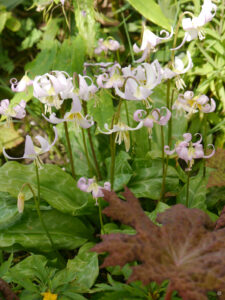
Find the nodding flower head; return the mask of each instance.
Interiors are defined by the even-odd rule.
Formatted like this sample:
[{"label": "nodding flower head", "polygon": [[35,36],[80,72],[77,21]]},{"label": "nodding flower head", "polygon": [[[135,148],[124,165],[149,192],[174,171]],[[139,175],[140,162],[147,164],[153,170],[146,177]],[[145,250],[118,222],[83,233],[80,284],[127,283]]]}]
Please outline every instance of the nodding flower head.
[{"label": "nodding flower head", "polygon": [[47,118],[44,114],[43,116],[47,121],[53,124],[58,124],[64,122],[72,122],[74,123],[76,128],[82,127],[83,128],[87,128],[91,127],[94,123],[93,118],[88,115],[87,115],[84,117],[81,112],[82,109],[80,101],[78,97],[76,95],[73,100],[70,112],[65,113],[64,117],[62,119],[58,118],[57,118],[55,113],[53,113]]},{"label": "nodding flower head", "polygon": [[32,85],[33,84],[33,80],[32,80],[27,76],[27,72],[18,83],[17,78],[11,78],[10,83],[11,83],[11,87],[12,91],[17,92],[22,92],[26,90],[28,86]]},{"label": "nodding flower head", "polygon": [[[79,75],[79,89],[76,89],[75,93],[83,100],[86,101],[90,100],[93,96],[98,90],[97,86],[95,85],[94,84],[92,80],[89,76],[85,76]],[[87,80],[91,81],[90,82],[90,85],[88,85]]]},{"label": "nodding flower head", "polygon": [[140,48],[135,44],[133,45],[133,49],[135,53],[138,53],[143,52],[142,57],[134,62],[138,63],[143,62],[147,57],[150,53],[151,51],[155,51],[156,46],[162,42],[165,41],[169,40],[172,37],[173,33],[173,29],[171,26],[171,34],[165,30],[160,31],[160,35],[164,35],[166,36],[162,37],[157,36],[145,26],[144,25],[144,29],[141,46]]},{"label": "nodding flower head", "polygon": [[137,127],[133,128],[130,127],[122,122],[118,122],[117,124],[114,124],[112,129],[109,129],[109,128],[108,124],[105,124],[104,127],[107,131],[102,131],[99,127],[98,129],[101,133],[109,135],[113,133],[116,133],[115,141],[120,145],[124,140],[126,152],[127,151],[128,152],[130,148],[130,138],[129,131],[134,131],[139,129],[144,126],[142,120],[138,125]]},{"label": "nodding flower head", "polygon": [[116,51],[120,49],[121,47],[119,42],[113,39],[107,38],[109,39],[103,40],[105,39],[101,38],[98,41],[98,47],[94,50],[95,54],[99,54],[104,51],[104,52],[106,55],[109,50],[112,51]]},{"label": "nodding flower head", "polygon": [[194,39],[198,38],[202,40],[206,37],[202,28],[204,25],[212,20],[216,13],[217,7],[211,0],[204,0],[204,2],[202,6],[202,9],[198,17],[195,17],[192,13],[188,12],[186,12],[187,14],[192,15],[192,18],[184,18],[182,21],[182,25],[184,32],[185,30],[185,35],[183,40],[180,45],[175,48],[174,48],[170,50],[175,50],[179,49],[184,45],[186,41],[188,42],[193,40]]},{"label": "nodding flower head", "polygon": [[85,177],[81,177],[78,181],[77,183],[77,187],[82,191],[92,193],[93,198],[96,200],[96,205],[98,205],[97,198],[102,197],[104,197],[103,191],[102,190],[104,189],[110,191],[111,191],[111,186],[110,182],[105,182],[103,187],[99,186],[97,183],[95,178],[88,179],[88,181]]},{"label": "nodding flower head", "polygon": [[205,113],[210,113],[216,110],[216,104],[213,98],[209,99],[206,95],[201,95],[197,97],[194,97],[194,93],[191,91],[187,91],[183,94],[179,94],[178,98],[175,102],[172,109],[176,109],[188,112],[188,116],[199,111]]},{"label": "nodding flower head", "polygon": [[41,76],[36,76],[33,83],[34,91],[34,96],[42,102],[45,106],[45,111],[51,112],[51,107],[54,106],[58,110],[65,99],[72,98],[74,97],[74,88],[73,84],[72,79],[66,72],[60,71],[52,71],[51,73],[47,73]]},{"label": "nodding flower head", "polygon": [[35,160],[39,167],[41,167],[42,163],[42,162],[39,156],[44,153],[48,152],[54,145],[56,142],[58,137],[56,128],[54,127],[53,127],[55,134],[55,138],[52,144],[49,144],[48,140],[40,136],[36,136],[35,139],[39,142],[40,146],[40,147],[35,146],[30,136],[28,134],[26,137],[25,144],[25,148],[24,155],[21,157],[12,157],[7,154],[4,148],[3,149],[3,153],[6,158],[15,160],[20,159],[28,159]]},{"label": "nodding flower head", "polygon": [[[141,110],[141,109],[134,112],[133,119],[138,122],[143,122],[143,126],[147,127],[148,129],[149,134],[149,138],[151,138],[151,134],[154,123],[156,123],[162,126],[165,126],[168,122],[171,117],[171,113],[170,110],[165,107],[161,107],[161,109],[153,109],[151,113],[149,115],[145,110]],[[163,111],[167,112],[166,113],[164,116]]]},{"label": "nodding flower head", "polygon": [[12,118],[22,119],[26,116],[26,112],[25,108],[26,106],[26,102],[23,100],[21,100],[19,104],[16,105],[11,107],[8,99],[5,99],[0,102],[0,115],[6,116],[7,120],[8,127],[10,123]]},{"label": "nodding flower head", "polygon": [[191,169],[195,159],[205,158],[206,159],[211,157],[215,154],[215,150],[214,145],[210,144],[207,146],[211,146],[213,149],[211,153],[212,154],[206,155],[204,153],[203,145],[201,144],[202,140],[202,138],[201,134],[197,133],[194,135],[199,135],[200,137],[199,141],[198,141],[194,143],[192,141],[192,135],[189,133],[185,133],[183,136],[184,140],[182,141],[178,141],[175,146],[176,147],[172,150],[171,151],[168,145],[164,147],[164,150],[167,155],[171,155],[175,153],[177,154],[178,158],[183,159],[186,163],[188,166],[188,168],[186,168],[186,171],[192,170]]}]

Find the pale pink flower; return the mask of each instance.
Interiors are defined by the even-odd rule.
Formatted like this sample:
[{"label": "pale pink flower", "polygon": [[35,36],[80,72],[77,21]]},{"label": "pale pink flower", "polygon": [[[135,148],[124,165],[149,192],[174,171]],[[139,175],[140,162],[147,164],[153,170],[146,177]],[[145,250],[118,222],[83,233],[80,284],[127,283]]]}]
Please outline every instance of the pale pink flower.
[{"label": "pale pink flower", "polygon": [[202,138],[201,134],[197,133],[194,135],[199,135],[200,137],[199,141],[198,141],[194,143],[192,141],[192,136],[190,133],[186,133],[183,135],[184,139],[183,141],[178,141],[175,146],[176,147],[172,150],[171,151],[168,145],[164,147],[164,150],[167,155],[171,155],[175,153],[176,151],[177,156],[185,161],[188,166],[187,171],[191,170],[193,164],[195,159],[205,158],[206,159],[211,157],[215,154],[215,150],[214,145],[210,144],[207,146],[211,146],[213,149],[211,153],[212,154],[206,155],[204,153],[203,145],[201,144],[202,140]]},{"label": "pale pink flower", "polygon": [[15,160],[20,159],[28,159],[35,160],[40,167],[42,163],[39,157],[42,154],[47,152],[53,147],[56,142],[58,138],[58,136],[57,131],[55,127],[53,127],[55,134],[55,138],[52,144],[49,144],[48,140],[40,136],[39,135],[34,138],[39,142],[40,146],[40,147],[35,146],[30,136],[28,134],[26,137],[25,144],[25,148],[24,155],[21,157],[12,157],[7,154],[4,148],[3,149],[3,153],[6,158]]},{"label": "pale pink flower", "polygon": [[84,177],[82,177],[78,180],[77,185],[77,187],[82,191],[92,193],[93,198],[96,200],[96,205],[98,205],[97,198],[102,197],[104,197],[103,191],[101,190],[106,190],[111,191],[111,186],[110,182],[105,182],[103,187],[99,186],[96,181],[95,178],[89,179],[88,180]]},{"label": "pale pink flower", "polygon": [[142,57],[134,62],[138,63],[143,62],[147,57],[150,53],[151,51],[155,51],[156,46],[162,42],[165,41],[169,40],[172,37],[173,33],[173,28],[171,28],[171,33],[170,33],[165,30],[160,31],[160,35],[166,34],[165,35],[165,37],[161,37],[157,36],[145,26],[144,25],[144,30],[142,39],[142,43],[140,48],[135,44],[133,45],[133,49],[135,53],[138,53],[143,52]]},{"label": "pale pink flower", "polygon": [[[143,122],[143,126],[147,127],[149,132],[149,137],[151,137],[152,127],[153,129],[154,123],[160,124],[159,125],[163,126],[167,125],[168,122],[171,117],[171,113],[170,110],[165,107],[161,107],[161,109],[153,109],[151,113],[147,115],[147,112],[144,110],[140,109],[134,112],[133,119],[138,122]],[[163,113],[163,109],[166,113],[164,116]]]},{"label": "pale pink flower", "polygon": [[[95,85],[94,85],[93,81],[89,76],[85,76],[79,75],[79,90],[78,88],[75,92],[82,100],[86,101],[90,100],[93,96],[98,90],[97,86]],[[90,82],[90,85],[88,85],[87,80],[91,81]]]},{"label": "pale pink flower", "polygon": [[33,80],[30,79],[27,75],[26,73],[19,82],[18,82],[16,78],[12,78],[10,79],[11,87],[12,91],[17,92],[22,92],[26,90],[28,86],[32,85],[33,84]]},{"label": "pale pink flower", "polygon": [[98,41],[98,47],[94,50],[95,54],[99,54],[104,51],[104,52],[106,55],[109,50],[112,51],[116,51],[120,49],[121,47],[119,42],[115,40],[111,39],[107,39],[105,40],[102,38],[101,37]]},{"label": "pale pink flower", "polygon": [[26,106],[26,102],[23,100],[21,100],[19,104],[16,105],[11,107],[10,105],[10,101],[7,99],[5,99],[0,102],[0,114],[7,117],[7,121],[8,123],[10,122],[12,118],[22,119],[26,116],[26,112],[25,108]]}]

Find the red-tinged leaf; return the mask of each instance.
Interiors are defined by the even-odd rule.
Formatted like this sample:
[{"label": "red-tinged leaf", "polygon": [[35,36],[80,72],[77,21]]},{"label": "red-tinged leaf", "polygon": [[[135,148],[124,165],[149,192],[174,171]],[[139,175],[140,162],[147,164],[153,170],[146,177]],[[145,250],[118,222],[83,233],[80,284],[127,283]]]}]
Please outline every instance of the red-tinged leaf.
[{"label": "red-tinged leaf", "polygon": [[170,299],[171,291],[177,290],[183,300],[207,300],[207,291],[221,291],[221,299],[225,299],[225,227],[214,231],[215,225],[205,213],[198,209],[189,209],[180,204],[173,207],[158,215],[157,220],[163,226],[158,226],[151,222],[142,209],[138,201],[130,191],[126,188],[124,195],[126,201],[120,200],[114,192],[104,191],[105,199],[110,205],[102,211],[108,216],[125,224],[132,226],[136,229],[136,234],[132,235],[124,234],[111,234],[102,236],[103,241],[95,246],[92,250],[100,253],[105,252],[109,253],[101,267],[113,266],[117,265],[124,266],[127,262],[138,261],[139,265],[132,267],[132,273],[127,282],[140,280],[145,284],[155,281],[160,284],[165,280],[170,281],[167,299]]},{"label": "red-tinged leaf", "polygon": [[225,186],[225,149],[221,149],[219,147],[216,151],[215,155],[208,159],[206,165],[211,168],[213,168],[215,169],[210,175],[207,186],[209,188],[215,186],[222,187],[220,186]]}]

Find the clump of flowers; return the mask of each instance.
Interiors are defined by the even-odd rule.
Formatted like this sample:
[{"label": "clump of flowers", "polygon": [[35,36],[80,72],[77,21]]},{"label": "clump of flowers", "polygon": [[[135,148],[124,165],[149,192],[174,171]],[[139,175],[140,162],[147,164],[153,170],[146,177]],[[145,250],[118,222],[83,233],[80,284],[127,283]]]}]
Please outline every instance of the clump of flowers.
[{"label": "clump of flowers", "polygon": [[94,50],[95,54],[99,54],[103,52],[104,52],[106,55],[109,50],[112,51],[116,51],[122,48],[119,42],[111,38],[109,38],[105,40],[102,38],[101,37],[98,41],[98,47]]}]

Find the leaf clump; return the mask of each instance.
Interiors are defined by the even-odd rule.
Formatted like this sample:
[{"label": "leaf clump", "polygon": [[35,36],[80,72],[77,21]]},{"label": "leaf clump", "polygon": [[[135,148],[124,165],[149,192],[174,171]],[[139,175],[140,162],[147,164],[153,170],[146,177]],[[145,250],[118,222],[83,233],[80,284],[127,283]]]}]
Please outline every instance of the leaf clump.
[{"label": "leaf clump", "polygon": [[198,209],[189,209],[180,204],[176,205],[162,213],[158,214],[157,220],[162,226],[155,225],[147,216],[141,207],[137,199],[127,187],[123,195],[127,201],[120,200],[114,192],[104,191],[104,198],[110,205],[103,210],[106,215],[136,229],[136,234],[132,235],[115,233],[117,234],[102,235],[103,241],[91,249],[99,253],[108,252],[109,254],[105,259],[101,267],[105,267],[118,265],[123,266],[127,263],[135,261],[140,263],[132,268],[132,273],[127,282],[139,280],[146,284],[155,281],[160,285],[165,279],[170,281],[167,292],[168,296],[171,292],[176,290],[184,300],[207,300],[207,292],[212,291],[219,292],[221,299],[225,299],[225,228],[215,230],[215,225],[205,213]]}]

